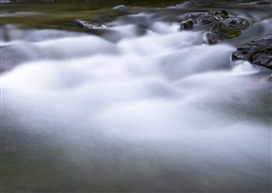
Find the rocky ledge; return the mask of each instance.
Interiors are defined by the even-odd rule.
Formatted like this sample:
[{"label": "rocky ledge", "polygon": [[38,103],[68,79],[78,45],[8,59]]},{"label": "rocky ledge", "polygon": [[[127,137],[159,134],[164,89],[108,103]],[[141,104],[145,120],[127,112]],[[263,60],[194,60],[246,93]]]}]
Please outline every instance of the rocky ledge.
[{"label": "rocky ledge", "polygon": [[185,21],[183,21],[180,25],[180,30],[207,30],[206,39],[208,44],[215,44],[220,42],[226,39],[230,39],[239,36],[246,28],[250,26],[251,22],[243,18],[239,17],[230,17],[226,10],[223,10],[219,11],[214,11],[199,13],[191,13],[187,15]]},{"label": "rocky ledge", "polygon": [[261,66],[266,68],[272,70],[272,34],[270,34],[247,43],[246,43],[239,47],[237,49],[232,55],[232,60],[245,60],[250,62],[255,65]]}]

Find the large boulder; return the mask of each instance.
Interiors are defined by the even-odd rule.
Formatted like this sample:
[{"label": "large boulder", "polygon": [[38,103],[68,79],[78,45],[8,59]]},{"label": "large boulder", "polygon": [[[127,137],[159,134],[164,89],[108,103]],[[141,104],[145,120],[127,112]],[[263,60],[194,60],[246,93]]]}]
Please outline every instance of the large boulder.
[{"label": "large boulder", "polygon": [[267,35],[263,37],[257,39],[250,42],[246,43],[239,47],[237,49],[232,55],[232,60],[246,60],[252,63],[252,64],[268,68],[268,69],[272,70],[272,33],[271,35]]},{"label": "large boulder", "polygon": [[246,28],[250,26],[251,22],[243,18],[239,17],[232,17],[224,10],[220,10],[222,11],[214,11],[199,13],[192,13],[188,15],[187,16],[186,20],[180,24],[180,30],[206,30],[207,32],[206,36],[206,40],[208,44],[215,44],[220,42],[226,39],[230,39],[239,36]]}]

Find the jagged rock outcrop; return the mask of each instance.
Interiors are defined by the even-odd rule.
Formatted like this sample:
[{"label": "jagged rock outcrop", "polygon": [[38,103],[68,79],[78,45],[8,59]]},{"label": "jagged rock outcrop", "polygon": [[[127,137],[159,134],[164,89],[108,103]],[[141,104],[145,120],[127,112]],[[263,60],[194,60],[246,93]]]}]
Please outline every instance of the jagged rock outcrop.
[{"label": "jagged rock outcrop", "polygon": [[239,17],[230,17],[226,10],[222,10],[220,11],[214,11],[199,13],[192,13],[188,15],[187,16],[186,20],[180,24],[180,30],[206,30],[207,32],[206,36],[206,40],[208,44],[215,44],[220,42],[226,39],[230,39],[236,37],[238,37],[246,28],[250,26],[251,22],[243,18]]},{"label": "jagged rock outcrop", "polygon": [[272,70],[272,34],[265,36],[257,39],[250,42],[246,43],[239,47],[237,49],[232,55],[232,60],[245,60],[251,62],[252,64],[268,68],[268,69]]}]

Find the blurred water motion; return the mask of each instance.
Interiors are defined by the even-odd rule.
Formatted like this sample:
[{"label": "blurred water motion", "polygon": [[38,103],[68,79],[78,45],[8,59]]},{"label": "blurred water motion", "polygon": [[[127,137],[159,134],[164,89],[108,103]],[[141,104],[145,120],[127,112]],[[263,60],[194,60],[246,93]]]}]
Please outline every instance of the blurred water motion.
[{"label": "blurred water motion", "polygon": [[[3,25],[0,29],[6,33],[6,37],[1,37],[2,97],[1,132],[2,142],[2,192],[202,192],[271,192],[271,83],[267,79],[267,75],[246,62],[234,65],[230,60],[230,55],[236,49],[230,42],[211,46],[205,44],[202,32],[178,31],[178,24],[164,22],[159,19],[158,12],[146,12],[138,8],[138,12],[115,18],[107,24],[109,28],[99,34],[53,29],[23,29],[15,25]],[[256,11],[251,14],[265,28],[259,34],[268,32],[271,28],[267,23],[267,18]],[[164,14],[174,8],[170,7],[160,11]],[[243,14],[247,14],[247,10],[240,10]],[[182,9],[182,5],[174,9]]]}]

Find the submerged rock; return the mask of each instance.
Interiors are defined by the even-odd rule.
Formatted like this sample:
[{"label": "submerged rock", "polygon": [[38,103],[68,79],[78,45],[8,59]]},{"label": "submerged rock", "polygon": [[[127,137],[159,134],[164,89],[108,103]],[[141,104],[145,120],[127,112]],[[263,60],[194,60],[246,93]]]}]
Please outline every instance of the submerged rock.
[{"label": "submerged rock", "polygon": [[268,79],[270,81],[272,81],[272,75],[271,73]]},{"label": "submerged rock", "polygon": [[19,43],[8,45],[0,46],[1,59],[0,62],[0,73],[2,73],[11,70],[20,64],[28,61],[32,61],[36,60],[40,57],[41,57],[39,50],[35,48],[32,44],[24,42],[17,42]]},{"label": "submerged rock", "polygon": [[250,42],[244,44],[238,48],[237,49],[232,55],[232,60],[246,60],[256,65],[268,68],[268,69],[272,70],[272,34],[257,39]]},{"label": "submerged rock", "polygon": [[180,30],[205,30],[209,32],[206,35],[206,40],[208,44],[215,44],[220,42],[226,39],[229,39],[240,36],[242,32],[245,29],[250,26],[250,22],[247,20],[243,18],[239,17],[230,17],[226,10],[222,10],[220,11],[214,11],[199,13],[193,13],[187,16],[187,20],[181,23],[180,28]]}]

